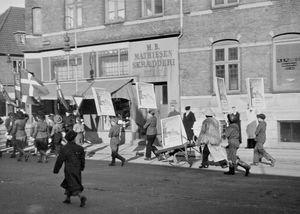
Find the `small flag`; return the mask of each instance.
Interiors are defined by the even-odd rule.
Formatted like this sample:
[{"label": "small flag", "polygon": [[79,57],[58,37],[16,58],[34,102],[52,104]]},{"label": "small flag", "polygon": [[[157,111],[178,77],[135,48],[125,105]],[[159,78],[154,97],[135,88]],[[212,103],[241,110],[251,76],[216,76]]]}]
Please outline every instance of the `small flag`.
[{"label": "small flag", "polygon": [[57,95],[58,99],[63,106],[64,106],[67,111],[68,111],[70,107],[69,106],[69,105],[66,101],[63,94],[62,90],[59,83],[58,78],[57,72],[55,72],[56,76],[57,91]]},{"label": "small flag", "polygon": [[0,83],[0,91],[5,99],[8,105],[9,104],[15,106],[16,106],[16,105],[10,97],[8,93],[5,89],[2,83]]}]

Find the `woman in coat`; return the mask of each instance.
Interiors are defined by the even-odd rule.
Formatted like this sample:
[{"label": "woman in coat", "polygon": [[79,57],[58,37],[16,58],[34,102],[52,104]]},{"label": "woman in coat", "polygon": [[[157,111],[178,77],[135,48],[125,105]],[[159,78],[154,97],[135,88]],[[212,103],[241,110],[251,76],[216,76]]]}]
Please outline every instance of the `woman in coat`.
[{"label": "woman in coat", "polygon": [[147,120],[143,128],[146,129],[146,140],[147,140],[145,160],[151,160],[151,152],[152,152],[158,157],[156,154],[157,149],[153,144],[156,138],[157,132],[157,118],[156,118],[154,110],[149,110]]},{"label": "woman in coat", "polygon": [[121,166],[123,166],[125,162],[125,158],[123,157],[119,154],[118,153],[120,141],[120,128],[121,128],[117,123],[118,119],[117,118],[113,118],[112,120],[111,118],[111,127],[109,131],[110,144],[111,150],[111,154],[112,160],[109,166],[115,166],[115,160],[116,158],[120,160],[121,160]]},{"label": "woman in coat", "polygon": [[29,155],[29,153],[24,151],[24,149],[27,145],[27,135],[25,129],[26,124],[28,119],[28,115],[25,114],[21,111],[17,111],[16,115],[16,119],[13,125],[11,133],[13,141],[14,146],[19,153],[19,158],[16,160],[21,161],[22,161],[22,158],[25,157],[25,161],[28,161]]},{"label": "woman in coat", "polygon": [[47,122],[45,120],[45,115],[41,113],[37,116],[37,122],[35,125],[34,130],[32,136],[35,140],[37,150],[40,154],[40,159],[39,157],[38,163],[42,163],[43,161],[46,163],[48,162],[48,158],[46,153],[48,149],[49,128],[49,126]]},{"label": "woman in coat", "polygon": [[68,204],[71,203],[71,196],[78,196],[80,200],[80,207],[84,207],[87,199],[82,193],[84,187],[82,186],[81,171],[83,171],[85,166],[85,155],[84,150],[82,146],[75,144],[74,140],[77,134],[72,130],[66,134],[65,139],[67,140],[67,144],[62,148],[60,153],[56,161],[53,172],[57,174],[64,163],[65,166],[64,171],[64,175],[65,177],[61,185],[61,187],[65,189],[66,198],[63,202]]},{"label": "woman in coat", "polygon": [[235,173],[236,166],[240,166],[244,168],[245,170],[245,176],[248,176],[250,170],[250,166],[244,162],[240,160],[237,156],[237,151],[239,147],[240,143],[239,129],[238,120],[233,114],[228,114],[227,116],[229,125],[226,127],[224,136],[223,137],[228,139],[227,153],[229,165],[229,171],[224,173],[224,174],[229,175],[234,175]]}]

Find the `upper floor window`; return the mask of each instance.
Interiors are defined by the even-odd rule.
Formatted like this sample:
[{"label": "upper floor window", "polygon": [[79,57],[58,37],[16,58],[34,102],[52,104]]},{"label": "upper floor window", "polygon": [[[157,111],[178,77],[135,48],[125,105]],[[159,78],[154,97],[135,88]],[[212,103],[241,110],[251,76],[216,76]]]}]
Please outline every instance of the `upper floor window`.
[{"label": "upper floor window", "polygon": [[234,46],[229,45],[231,46],[215,46],[213,49],[214,53],[213,55],[214,71],[214,75],[217,77],[224,78],[227,90],[230,92],[240,90],[240,84],[239,86],[240,78],[240,64],[239,53],[239,49],[237,45],[232,45]]},{"label": "upper floor window", "polygon": [[67,80],[82,79],[83,77],[83,69],[82,56],[80,55],[72,55],[68,56],[65,56],[51,57],[51,80],[56,80],[54,79],[58,78],[58,80]]},{"label": "upper floor window", "polygon": [[106,0],[106,18],[107,22],[110,22],[121,21],[125,19],[125,0]]},{"label": "upper floor window", "polygon": [[286,34],[278,36],[273,39],[274,43],[273,54],[273,89],[276,91],[300,91],[300,34],[289,33],[291,34]]},{"label": "upper floor window", "polygon": [[82,0],[66,0],[65,13],[66,14],[65,19],[65,29],[71,29],[75,28],[82,27]]},{"label": "upper floor window", "polygon": [[110,50],[98,52],[99,73],[100,78],[101,77],[108,76],[118,76],[127,75],[129,74],[128,55],[128,49],[113,49],[115,50]]},{"label": "upper floor window", "polygon": [[25,43],[25,32],[19,31],[18,31],[14,33],[15,39],[18,45],[24,45]]},{"label": "upper floor window", "polygon": [[164,4],[164,0],[141,0],[142,2],[142,16],[145,17],[153,16],[157,15],[161,15],[163,14]]},{"label": "upper floor window", "polygon": [[32,8],[32,22],[33,20],[32,27],[33,35],[41,35],[42,33],[42,19],[41,8],[39,7],[34,7],[36,8]]},{"label": "upper floor window", "polygon": [[214,8],[223,7],[230,6],[234,6],[238,4],[239,2],[239,0],[212,0],[212,7]]}]

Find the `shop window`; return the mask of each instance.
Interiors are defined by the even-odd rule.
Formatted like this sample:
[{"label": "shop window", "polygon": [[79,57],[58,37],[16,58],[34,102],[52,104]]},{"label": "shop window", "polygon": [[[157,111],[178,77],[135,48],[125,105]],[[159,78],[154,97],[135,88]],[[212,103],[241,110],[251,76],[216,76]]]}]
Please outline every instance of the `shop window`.
[{"label": "shop window", "polygon": [[274,91],[285,92],[291,92],[300,90],[300,34],[287,34],[278,36],[274,39],[274,43],[273,54],[274,52],[273,61],[273,67],[274,65],[273,74],[273,85]]},{"label": "shop window", "polygon": [[225,80],[226,87],[228,92],[235,92],[240,90],[240,64],[239,53],[239,49],[237,45],[231,46],[221,46],[215,45],[213,49],[214,53],[213,55],[214,71],[214,76],[222,78],[226,79]]},{"label": "shop window", "polygon": [[300,131],[299,133],[300,127],[300,121],[281,121],[279,122],[280,128],[280,138],[281,142],[296,142],[300,143]]},{"label": "shop window", "polygon": [[239,0],[212,0],[212,6],[213,8],[226,7],[231,6],[235,6],[239,4]]},{"label": "shop window", "polygon": [[55,80],[57,76],[59,80],[69,80],[82,79],[83,77],[83,73],[82,56],[80,55],[71,55],[69,56],[64,56],[52,57],[51,60],[51,80]]},{"label": "shop window", "polygon": [[66,0],[65,3],[65,29],[70,29],[82,27],[82,0]]},{"label": "shop window", "polygon": [[106,0],[106,21],[109,22],[114,22],[123,21],[125,18],[125,0]]},{"label": "shop window", "polygon": [[142,16],[145,17],[149,17],[153,16],[162,15],[163,13],[164,5],[164,1],[162,0],[141,0],[142,2]]},{"label": "shop window", "polygon": [[33,35],[41,35],[42,33],[42,19],[41,8],[39,7],[34,7],[36,8],[32,8],[32,30]]},{"label": "shop window", "polygon": [[113,50],[109,50],[98,52],[99,73],[100,78],[101,77],[110,76],[120,76],[127,75],[129,74],[128,61],[128,49],[115,49]]}]

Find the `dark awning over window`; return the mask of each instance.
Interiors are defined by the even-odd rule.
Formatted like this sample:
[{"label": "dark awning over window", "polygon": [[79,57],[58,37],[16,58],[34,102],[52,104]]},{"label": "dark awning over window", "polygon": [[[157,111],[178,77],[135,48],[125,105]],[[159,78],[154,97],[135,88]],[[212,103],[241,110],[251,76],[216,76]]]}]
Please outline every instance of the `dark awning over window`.
[{"label": "dark awning over window", "polygon": [[[130,78],[127,78],[123,79],[118,79],[100,80],[96,80],[92,82],[82,81],[78,81],[77,86],[77,95],[80,95],[85,97],[85,99],[93,99],[92,87],[98,88],[102,88],[111,93],[113,98],[121,98],[130,99],[131,94],[129,96],[127,87],[131,87],[131,82],[134,80]],[[76,94],[76,83],[74,82],[60,82],[61,88],[65,99],[72,99],[72,96]],[[56,100],[57,98],[57,86],[54,82],[50,84],[45,84],[48,89],[50,93],[47,95],[40,98],[43,100]]]}]

